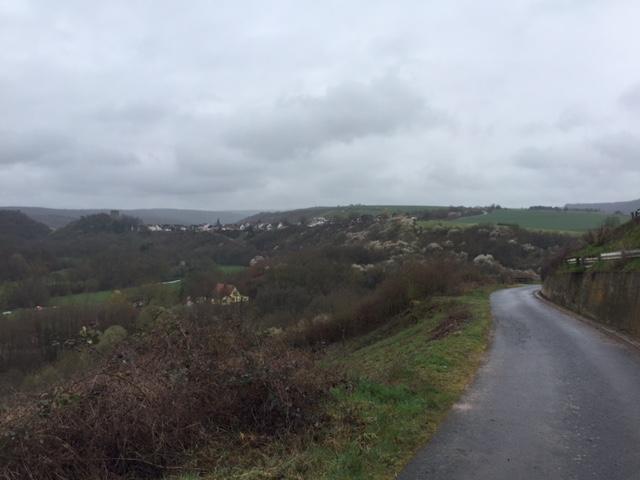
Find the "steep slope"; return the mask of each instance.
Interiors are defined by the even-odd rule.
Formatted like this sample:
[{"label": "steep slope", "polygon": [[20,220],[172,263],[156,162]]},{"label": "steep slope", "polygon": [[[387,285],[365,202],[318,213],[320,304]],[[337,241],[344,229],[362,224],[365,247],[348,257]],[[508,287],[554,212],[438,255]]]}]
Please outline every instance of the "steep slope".
[{"label": "steep slope", "polygon": [[[608,261],[600,260],[593,264],[582,263],[569,265],[563,260],[553,272],[545,278],[543,292],[546,297],[559,304],[592,319],[597,322],[640,339],[640,297],[637,293],[640,289],[640,258],[621,258],[616,260]],[[577,251],[569,253],[568,256],[590,257],[605,253],[623,250],[631,250],[640,248],[640,221],[630,221],[614,230],[597,232],[587,237],[590,241],[588,245]]]}]

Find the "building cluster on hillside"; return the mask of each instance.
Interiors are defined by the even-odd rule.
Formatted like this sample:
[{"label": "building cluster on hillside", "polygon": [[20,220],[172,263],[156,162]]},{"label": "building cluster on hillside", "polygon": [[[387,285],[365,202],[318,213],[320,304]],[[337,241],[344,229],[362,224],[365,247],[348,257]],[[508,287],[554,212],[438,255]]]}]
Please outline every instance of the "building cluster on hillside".
[{"label": "building cluster on hillside", "polygon": [[[146,225],[147,230],[151,232],[213,232],[236,231],[265,231],[282,230],[287,228],[288,224],[282,221],[274,222],[263,222],[259,221],[255,223],[248,222],[227,224],[221,224],[219,221],[214,224],[205,223],[205,224],[186,225],[176,224],[154,224]],[[331,222],[326,218],[321,216],[319,217],[313,217],[310,221],[306,222],[301,221],[297,225],[312,228],[324,225]]]},{"label": "building cluster on hillside", "polygon": [[[151,232],[220,232],[247,231],[262,232],[282,230],[292,226],[311,228],[315,228],[326,225],[332,224],[336,220],[323,216],[318,216],[308,219],[302,219],[295,223],[284,220],[271,222],[265,222],[261,221],[224,224],[217,222],[213,224],[208,223],[193,225],[167,224],[155,224],[147,225],[146,228]],[[385,222],[390,220],[408,222],[415,224],[418,217],[401,214],[396,214],[389,216],[388,214],[370,215],[366,215],[353,216],[347,220],[350,225],[362,224],[372,222]]]},{"label": "building cluster on hillside", "polygon": [[213,224],[205,223],[203,224],[194,224],[190,225],[174,224],[152,224],[146,226],[149,232],[155,232],[211,232],[233,230],[237,230],[234,224],[227,225],[223,225],[219,223]]},{"label": "building cluster on hillside", "polygon": [[231,284],[217,283],[210,295],[206,297],[199,297],[194,299],[187,296],[186,303],[187,306],[191,306],[195,304],[210,303],[216,305],[232,305],[245,303],[249,301],[249,297],[241,294],[237,288],[237,287]]},{"label": "building cluster on hillside", "polygon": [[154,224],[146,226],[149,232],[164,232],[185,231],[190,230],[190,228],[186,226],[182,225],[160,224]]}]

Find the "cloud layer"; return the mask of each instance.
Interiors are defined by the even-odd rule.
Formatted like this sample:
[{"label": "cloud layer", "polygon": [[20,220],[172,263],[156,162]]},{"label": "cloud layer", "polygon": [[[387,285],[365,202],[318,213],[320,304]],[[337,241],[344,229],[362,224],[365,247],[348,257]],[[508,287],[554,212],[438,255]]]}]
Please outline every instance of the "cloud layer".
[{"label": "cloud layer", "polygon": [[229,1],[193,0],[184,5],[167,0],[88,2],[77,0],[0,0],[0,204],[87,207],[285,208],[323,204],[369,203],[472,204],[500,203],[512,206],[637,198],[640,178],[640,68],[634,47],[640,39],[634,20],[640,15],[640,4],[632,0],[550,1],[545,0],[433,2],[403,0],[399,2]]}]

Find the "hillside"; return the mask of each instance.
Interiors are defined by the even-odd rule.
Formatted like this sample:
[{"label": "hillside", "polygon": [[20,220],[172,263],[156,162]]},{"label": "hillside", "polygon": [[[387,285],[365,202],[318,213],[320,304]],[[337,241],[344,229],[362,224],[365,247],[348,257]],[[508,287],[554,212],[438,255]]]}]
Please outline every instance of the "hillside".
[{"label": "hillside", "polygon": [[0,309],[4,319],[0,340],[0,380],[0,469],[9,478],[120,480],[130,478],[193,480],[192,471],[201,479],[298,478],[390,479],[435,430],[476,370],[489,337],[489,293],[499,285],[538,281],[537,270],[546,257],[568,248],[577,239],[560,233],[532,231],[508,226],[469,226],[417,220],[424,215],[459,215],[472,210],[450,207],[408,215],[366,215],[282,228],[253,228],[216,231],[156,232],[139,231],[132,217],[102,214],[87,216],[36,242],[19,242],[10,249],[0,250]]},{"label": "hillside", "polygon": [[344,219],[356,216],[369,215],[374,216],[384,214],[400,214],[413,215],[419,217],[430,217],[433,212],[460,211],[474,212],[465,214],[472,214],[479,213],[482,209],[466,207],[403,205],[359,205],[337,206],[321,206],[290,210],[286,211],[266,212],[261,212],[247,217],[242,221],[252,223],[276,223],[280,222],[299,223],[306,220],[310,220],[315,217],[321,217],[339,219]]},{"label": "hillside", "polygon": [[[601,226],[609,216],[605,213],[595,212],[552,210],[506,209],[497,209],[485,215],[466,217],[455,220],[456,223],[465,224],[479,224],[484,223],[517,225],[523,228],[543,230],[550,230],[572,232],[584,232]],[[620,219],[625,220],[626,216]]]},{"label": "hillside", "polygon": [[120,215],[114,216],[104,213],[85,216],[73,221],[64,227],[55,232],[54,236],[69,236],[71,237],[82,234],[119,233],[120,234],[137,230],[141,222],[138,218],[133,217],[126,215]]},{"label": "hillside", "polygon": [[[141,219],[144,224],[181,224],[188,225],[192,224],[215,223],[219,218],[222,223],[233,223],[257,212],[248,210],[228,211],[216,211],[156,208],[158,209],[124,209],[119,211],[123,214]],[[61,228],[82,217],[102,213],[109,213],[109,209],[57,209],[38,207],[0,207],[5,210],[19,210],[35,220],[55,229]]]},{"label": "hillside", "polygon": [[576,252],[576,256],[585,256],[596,255],[603,253],[626,250],[640,249],[640,222],[636,221],[630,221],[612,230],[606,229],[598,231],[586,236],[587,245]]},{"label": "hillside", "polygon": [[4,210],[0,210],[0,237],[21,240],[41,238],[47,235],[50,231],[47,226],[34,220],[20,211]]},{"label": "hillside", "polygon": [[588,203],[568,204],[565,206],[569,209],[595,209],[607,213],[612,213],[621,212],[626,215],[628,215],[635,210],[640,209],[640,198],[635,200],[616,202]]}]

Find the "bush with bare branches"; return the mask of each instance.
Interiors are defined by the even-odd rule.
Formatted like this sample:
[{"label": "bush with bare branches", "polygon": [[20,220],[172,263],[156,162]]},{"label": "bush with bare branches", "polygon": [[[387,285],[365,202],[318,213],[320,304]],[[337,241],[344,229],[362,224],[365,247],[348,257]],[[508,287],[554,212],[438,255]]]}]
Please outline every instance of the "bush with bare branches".
[{"label": "bush with bare branches", "polygon": [[213,319],[206,325],[171,317],[163,319],[153,332],[124,343],[108,361],[84,378],[70,382],[39,398],[19,398],[0,418],[0,478],[4,480],[31,479],[109,479],[158,477],[180,465],[187,450],[194,449],[215,438],[237,438],[240,431],[272,436],[298,429],[316,419],[318,403],[331,383],[327,375],[316,371],[310,354],[296,350],[273,338],[255,336],[237,322],[218,322]]}]

